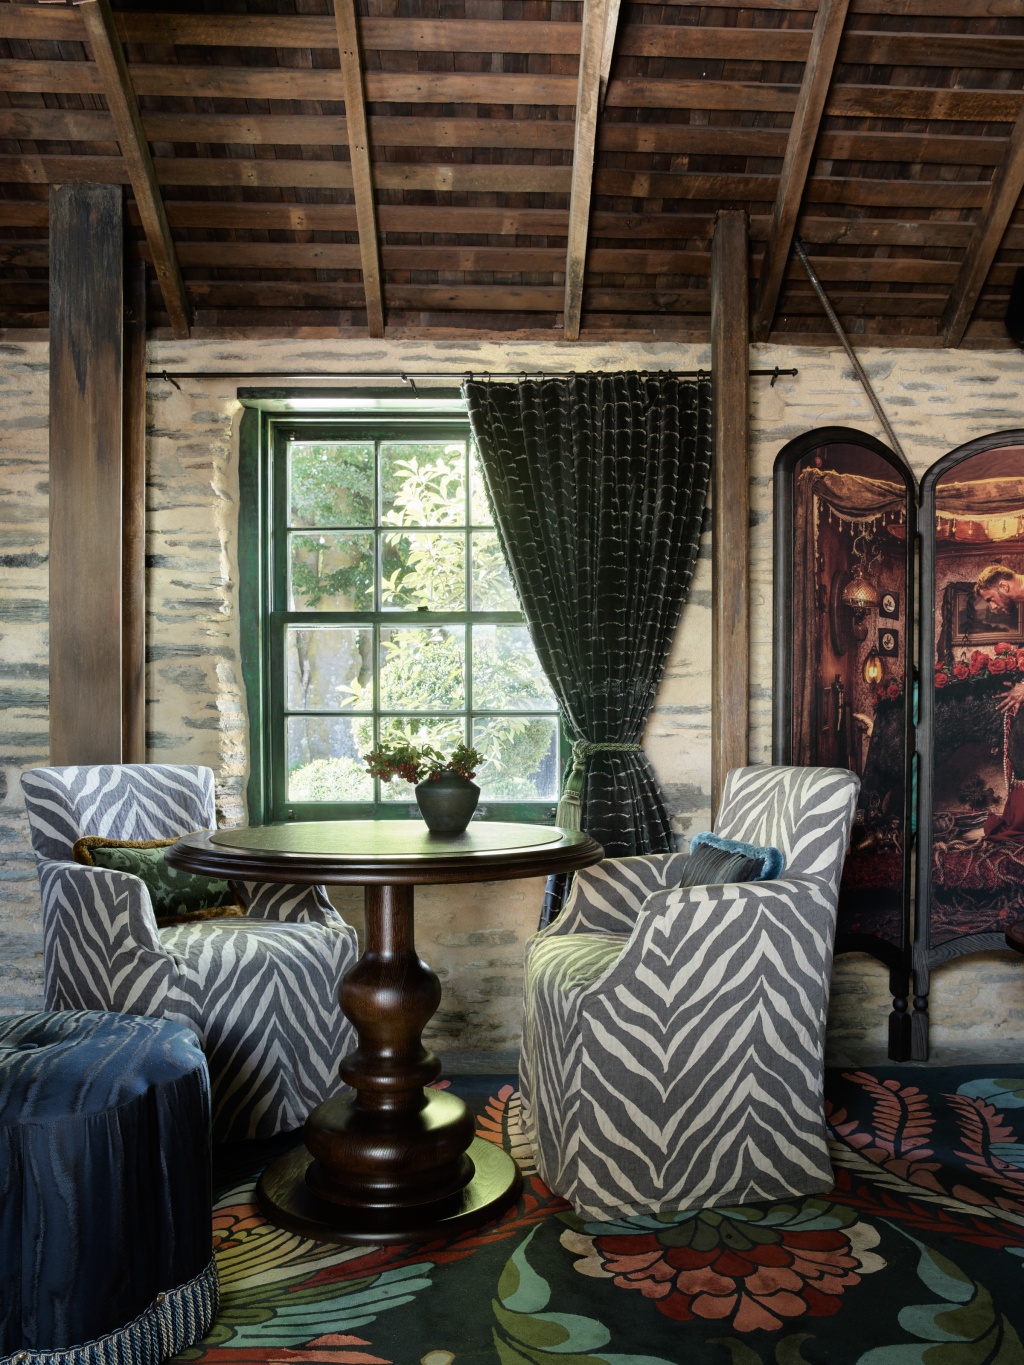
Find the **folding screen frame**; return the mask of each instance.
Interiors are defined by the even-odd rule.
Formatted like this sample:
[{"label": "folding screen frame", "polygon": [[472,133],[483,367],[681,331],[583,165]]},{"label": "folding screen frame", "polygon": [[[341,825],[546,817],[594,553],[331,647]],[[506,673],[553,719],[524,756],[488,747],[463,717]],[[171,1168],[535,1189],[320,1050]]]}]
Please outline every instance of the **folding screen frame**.
[{"label": "folding screen frame", "polygon": [[937,663],[936,609],[937,527],[936,484],[952,469],[979,454],[1007,447],[1024,446],[1024,428],[994,433],[959,446],[932,465],[922,479],[920,499],[920,524],[922,530],[921,563],[920,652],[922,680],[920,689],[916,923],[913,957],[915,992],[912,1031],[912,1059],[925,1060],[928,1055],[928,1002],[931,969],[943,963],[973,952],[1006,948],[1003,930],[967,934],[932,946],[935,742],[935,675]]},{"label": "folding screen frame", "polygon": [[794,474],[799,463],[812,452],[826,446],[840,444],[857,446],[883,459],[906,485],[906,568],[904,576],[904,781],[902,910],[898,944],[866,933],[837,932],[835,952],[861,951],[869,953],[889,968],[889,984],[894,1004],[889,1019],[889,1056],[895,1060],[908,1060],[911,1048],[910,1019],[908,1012],[912,952],[911,948],[912,800],[912,767],[914,751],[913,658],[915,522],[917,485],[911,470],[891,449],[874,438],[853,428],[821,427],[789,442],[778,455],[774,467],[774,541],[773,762],[786,764],[794,761],[795,602],[794,597],[795,535]]}]

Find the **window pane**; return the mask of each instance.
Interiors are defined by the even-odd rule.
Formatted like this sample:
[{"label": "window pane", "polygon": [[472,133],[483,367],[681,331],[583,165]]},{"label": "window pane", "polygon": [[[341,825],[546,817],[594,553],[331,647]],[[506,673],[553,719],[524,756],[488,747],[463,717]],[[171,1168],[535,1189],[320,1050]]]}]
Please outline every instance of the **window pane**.
[{"label": "window pane", "polygon": [[473,745],[485,756],[486,762],[478,771],[475,780],[480,787],[483,800],[556,800],[558,793],[558,727],[555,718],[541,717],[504,716],[476,718],[473,725]]},{"label": "window pane", "polygon": [[[432,717],[405,716],[382,718],[380,722],[381,739],[393,744],[431,745],[448,756],[465,737],[464,722],[461,717]],[[389,802],[415,802],[415,786],[395,777],[390,783],[380,783],[381,800]]]},{"label": "window pane", "polygon": [[487,500],[482,472],[480,466],[478,453],[474,443],[470,445],[470,481],[471,503],[471,517],[473,525],[488,526],[493,524],[493,520]]},{"label": "window pane", "polygon": [[313,535],[306,533],[292,534],[289,538],[289,609],[301,611],[345,611],[373,609],[374,539],[372,532],[323,532]]},{"label": "window pane", "polygon": [[473,611],[519,611],[520,607],[495,532],[473,532],[471,538]]},{"label": "window pane", "polygon": [[372,719],[365,719],[291,716],[287,722],[287,800],[295,802],[373,802],[373,780],[366,771],[361,755],[372,747]]},{"label": "window pane", "polygon": [[541,670],[526,626],[474,625],[473,630],[473,684],[474,706],[482,709],[505,710],[556,710],[556,703],[553,694]]},{"label": "window pane", "polygon": [[465,536],[463,532],[434,532],[412,533],[389,532],[384,536],[383,558],[382,608],[387,609],[415,609],[421,606],[433,611],[465,610]]},{"label": "window pane", "polygon": [[294,443],[288,445],[289,503],[289,525],[302,527],[345,526],[366,526],[374,524],[374,448],[372,443]]},{"label": "window pane", "polygon": [[381,520],[383,524],[399,526],[465,525],[465,499],[466,446],[464,442],[436,441],[416,443],[383,442],[380,449],[382,494]]},{"label": "window pane", "polygon": [[372,710],[373,635],[370,629],[323,627],[301,628],[290,627],[285,631],[285,665],[287,681],[287,708],[291,710]]},{"label": "window pane", "polygon": [[465,641],[463,628],[458,626],[382,628],[380,632],[380,706],[388,711],[442,711],[462,708],[465,704]]}]

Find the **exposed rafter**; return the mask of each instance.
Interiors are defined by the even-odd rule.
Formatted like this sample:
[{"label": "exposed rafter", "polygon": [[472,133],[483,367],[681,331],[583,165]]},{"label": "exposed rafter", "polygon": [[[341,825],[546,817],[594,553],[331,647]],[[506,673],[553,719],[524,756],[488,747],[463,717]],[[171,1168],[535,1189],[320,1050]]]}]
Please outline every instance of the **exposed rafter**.
[{"label": "exposed rafter", "polygon": [[1004,159],[994,176],[988,203],[981,214],[975,235],[966,252],[941,322],[943,344],[948,347],[958,346],[962,339],[1024,186],[1024,109],[1016,121],[1006,148]]},{"label": "exposed rafter", "polygon": [[618,0],[585,0],[577,91],[575,129],[565,278],[564,335],[569,340],[579,339],[587,242],[592,190],[598,113],[602,101],[604,62],[607,53],[609,69],[619,8]]},{"label": "exposed rafter", "polygon": [[599,110],[603,110],[607,94],[610,77],[610,71],[616,44],[616,36],[620,7],[620,0],[609,0],[605,22],[605,33],[601,59],[599,98]]},{"label": "exposed rafter", "polygon": [[109,0],[85,0],[78,7],[83,21],[123,159],[127,169],[155,270],[175,337],[186,338],[190,335],[191,309],[176,254],[136,97]]},{"label": "exposed rafter", "polygon": [[791,126],[771,219],[768,241],[755,294],[752,330],[754,341],[766,341],[771,329],[795,231],[821,120],[843,31],[849,0],[820,0],[796,108]]},{"label": "exposed rafter", "polygon": [[348,138],[368,329],[372,337],[384,336],[384,307],[369,142],[357,21],[354,0],[333,0],[345,101],[347,134]]}]

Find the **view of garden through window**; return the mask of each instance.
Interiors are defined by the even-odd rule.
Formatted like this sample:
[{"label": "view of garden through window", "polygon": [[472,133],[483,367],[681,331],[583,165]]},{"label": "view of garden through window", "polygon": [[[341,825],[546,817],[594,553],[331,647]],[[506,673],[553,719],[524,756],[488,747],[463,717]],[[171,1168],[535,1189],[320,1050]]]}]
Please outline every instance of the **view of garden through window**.
[{"label": "view of garden through window", "polygon": [[538,664],[493,526],[469,434],[413,439],[407,434],[326,438],[318,431],[293,434],[278,448],[285,460],[277,481],[278,556],[284,551],[276,578],[286,601],[278,663],[283,679],[287,802],[356,804],[412,802],[412,788],[402,780],[382,783],[368,776],[362,756],[383,741],[427,742],[447,753],[462,740],[486,756],[476,778],[485,802],[549,802],[557,798],[559,737],[556,702]]}]

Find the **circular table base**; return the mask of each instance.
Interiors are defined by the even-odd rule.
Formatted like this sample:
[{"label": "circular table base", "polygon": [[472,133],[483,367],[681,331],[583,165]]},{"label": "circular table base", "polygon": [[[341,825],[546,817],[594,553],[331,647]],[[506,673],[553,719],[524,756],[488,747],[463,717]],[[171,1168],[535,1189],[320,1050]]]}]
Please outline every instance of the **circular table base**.
[{"label": "circular table base", "polygon": [[290,1231],[315,1240],[340,1243],[398,1243],[457,1235],[498,1216],[516,1200],[523,1184],[517,1165],[504,1151],[489,1141],[475,1137],[467,1153],[474,1165],[475,1175],[462,1193],[460,1203],[446,1216],[419,1221],[407,1210],[383,1213],[345,1208],[317,1199],[305,1184],[305,1173],[313,1158],[303,1145],[273,1161],[262,1173],[255,1192],[258,1205],[272,1222]]}]

